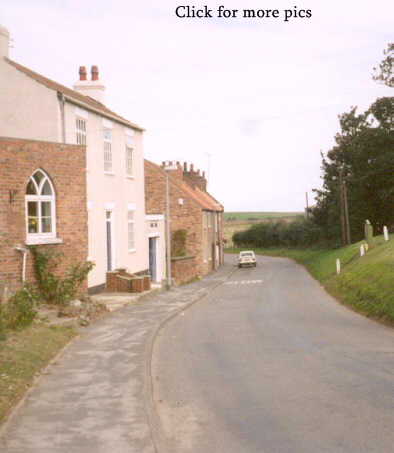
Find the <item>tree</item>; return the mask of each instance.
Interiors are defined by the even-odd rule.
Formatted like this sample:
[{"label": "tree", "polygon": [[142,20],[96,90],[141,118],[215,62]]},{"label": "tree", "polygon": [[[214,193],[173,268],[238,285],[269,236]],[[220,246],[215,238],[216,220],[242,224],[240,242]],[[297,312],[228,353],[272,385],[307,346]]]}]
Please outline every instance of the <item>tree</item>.
[{"label": "tree", "polygon": [[340,199],[339,172],[342,172],[343,180],[346,185],[352,240],[360,240],[363,236],[363,223],[369,219],[377,232],[381,232],[384,225],[394,225],[394,214],[392,208],[394,204],[394,182],[393,178],[394,170],[394,132],[393,128],[394,106],[394,97],[384,97],[376,100],[367,111],[358,115],[355,106],[350,111],[339,116],[341,131],[335,136],[336,145],[322,158],[323,186],[322,190],[315,190],[316,195],[316,206],[312,209],[313,220],[324,229],[327,238],[333,240],[341,236],[340,217]]},{"label": "tree", "polygon": [[386,50],[384,52],[385,57],[380,64],[379,68],[373,67],[374,72],[373,79],[379,83],[382,83],[390,87],[394,87],[394,43],[389,43]]}]

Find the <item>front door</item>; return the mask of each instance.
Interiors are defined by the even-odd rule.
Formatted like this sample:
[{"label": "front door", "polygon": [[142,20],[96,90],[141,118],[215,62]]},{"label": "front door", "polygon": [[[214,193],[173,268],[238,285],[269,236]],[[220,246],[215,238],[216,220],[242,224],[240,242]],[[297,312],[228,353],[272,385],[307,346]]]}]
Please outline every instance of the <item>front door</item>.
[{"label": "front door", "polygon": [[114,266],[113,253],[113,224],[112,211],[106,211],[106,234],[107,256],[107,271],[112,271]]},{"label": "front door", "polygon": [[157,239],[155,238],[149,238],[149,268],[152,282],[156,282],[157,280],[157,266],[156,245]]}]

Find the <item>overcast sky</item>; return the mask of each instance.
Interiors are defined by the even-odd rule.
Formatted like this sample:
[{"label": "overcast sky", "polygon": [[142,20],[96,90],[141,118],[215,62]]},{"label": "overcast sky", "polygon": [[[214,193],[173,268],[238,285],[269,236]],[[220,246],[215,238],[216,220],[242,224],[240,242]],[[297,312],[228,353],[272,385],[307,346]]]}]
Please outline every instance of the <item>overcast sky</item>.
[{"label": "overcast sky", "polygon": [[[380,62],[388,42],[394,40],[394,2],[390,0],[243,0],[197,0],[188,2],[177,0],[0,0],[0,23],[7,27],[13,39],[10,58],[56,81],[71,87],[78,77],[78,66],[98,64],[101,78],[106,87],[106,106],[145,128],[145,156],[152,161],[173,160],[193,162],[196,167],[209,173],[209,191],[224,204],[226,211],[296,211],[305,208],[305,191],[312,197],[312,188],[320,187],[320,151],[326,152],[333,144],[333,138],[338,129],[338,114],[349,110],[353,104],[364,110],[378,97],[393,94],[392,89],[376,84],[371,78],[372,67]],[[213,18],[178,18],[175,14],[176,6],[187,5],[212,8]],[[242,18],[242,9],[279,9],[280,18]],[[284,9],[294,9],[295,4],[298,9],[310,9],[313,17],[284,19]],[[219,5],[238,10],[238,18],[217,18],[216,11]]]}]

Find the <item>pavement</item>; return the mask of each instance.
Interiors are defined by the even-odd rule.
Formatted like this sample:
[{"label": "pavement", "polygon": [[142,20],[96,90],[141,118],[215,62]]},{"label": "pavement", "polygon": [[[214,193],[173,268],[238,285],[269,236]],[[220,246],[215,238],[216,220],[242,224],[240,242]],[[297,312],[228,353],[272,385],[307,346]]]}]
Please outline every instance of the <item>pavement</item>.
[{"label": "pavement", "polygon": [[[138,301],[130,300],[131,304],[113,312],[89,327],[56,358],[0,430],[0,449],[2,453],[110,453],[157,453],[156,445],[160,436],[157,416],[153,405],[151,371],[151,359],[154,340],[160,328],[168,321],[189,306],[204,297],[217,286],[225,282],[236,269],[232,264],[226,264],[218,270],[196,282],[166,291],[153,293]],[[120,296],[123,304],[129,302]]]}]

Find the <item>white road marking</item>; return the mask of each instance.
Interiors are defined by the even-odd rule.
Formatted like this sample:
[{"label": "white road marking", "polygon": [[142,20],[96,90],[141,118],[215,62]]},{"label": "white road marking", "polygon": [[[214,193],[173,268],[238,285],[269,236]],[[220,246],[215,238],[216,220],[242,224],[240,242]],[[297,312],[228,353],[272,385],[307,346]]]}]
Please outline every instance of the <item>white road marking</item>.
[{"label": "white road marking", "polygon": [[228,285],[237,285],[254,284],[258,284],[263,283],[263,280],[237,280],[235,281],[228,281],[223,284]]}]

